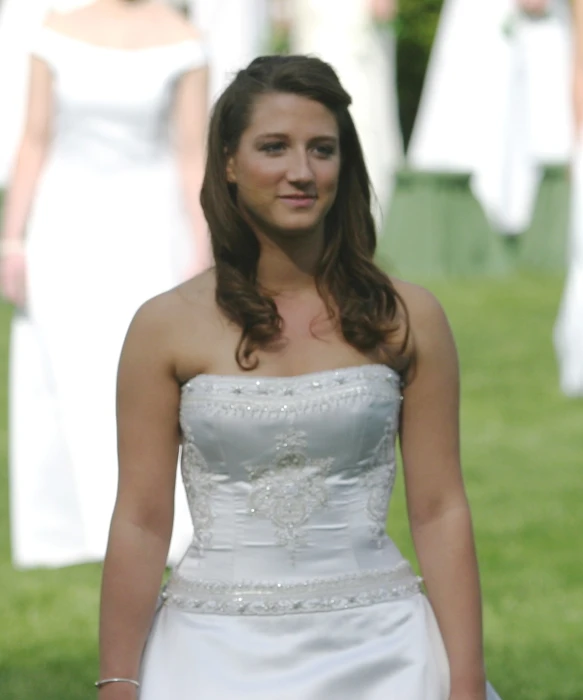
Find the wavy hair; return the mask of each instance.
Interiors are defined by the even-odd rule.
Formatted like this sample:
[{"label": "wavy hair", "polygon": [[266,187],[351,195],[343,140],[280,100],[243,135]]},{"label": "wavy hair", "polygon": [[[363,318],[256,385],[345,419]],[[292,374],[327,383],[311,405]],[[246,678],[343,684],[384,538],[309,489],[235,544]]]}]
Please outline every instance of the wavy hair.
[{"label": "wavy hair", "polygon": [[[258,366],[257,350],[272,347],[281,339],[283,324],[275,303],[257,284],[257,274],[260,246],[255,234],[243,217],[237,204],[236,186],[229,183],[226,175],[228,158],[237,151],[242,134],[250,123],[255,102],[259,96],[271,93],[282,93],[298,95],[321,103],[334,115],[338,124],[341,160],[337,196],[325,220],[324,249],[315,273],[315,283],[331,317],[336,320],[346,342],[361,352],[400,371],[406,369],[409,326],[406,308],[389,278],[373,262],[376,246],[376,232],[371,210],[371,188],[359,139],[348,109],[351,99],[331,67],[320,59],[304,56],[266,56],[255,59],[246,69],[239,72],[214,105],[209,128],[207,161],[200,200],[209,226],[216,269],[216,302],[227,318],[242,330],[235,359],[242,370],[252,370]],[[405,333],[400,342],[394,340],[400,331],[399,306],[405,316]]]}]

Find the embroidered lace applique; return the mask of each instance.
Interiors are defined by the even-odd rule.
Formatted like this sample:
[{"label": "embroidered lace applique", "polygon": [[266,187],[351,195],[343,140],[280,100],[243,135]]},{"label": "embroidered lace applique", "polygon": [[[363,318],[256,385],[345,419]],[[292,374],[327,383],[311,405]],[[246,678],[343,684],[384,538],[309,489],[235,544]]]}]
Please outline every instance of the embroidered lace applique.
[{"label": "embroidered lace applique", "polygon": [[252,488],[249,498],[249,509],[251,513],[267,518],[273,523],[278,543],[293,550],[305,542],[305,535],[302,529],[316,509],[324,505],[328,497],[326,478],[334,458],[308,459],[304,451],[307,446],[306,432],[293,430],[276,438],[276,456],[273,464],[269,465],[248,467],[248,471],[252,484]]},{"label": "embroidered lace applique", "polygon": [[384,434],[375,451],[371,467],[362,475],[363,482],[369,493],[367,505],[367,510],[372,522],[371,529],[373,536],[376,540],[379,547],[381,546],[386,537],[386,525],[388,505],[396,477],[393,434],[394,428],[393,421],[389,420],[386,424]]},{"label": "embroidered lace applique", "polygon": [[187,434],[182,449],[181,472],[188,500],[194,531],[192,544],[201,556],[212,541],[212,527],[214,520],[211,504],[212,493],[214,488],[214,483],[212,474],[205,459],[189,434]]}]

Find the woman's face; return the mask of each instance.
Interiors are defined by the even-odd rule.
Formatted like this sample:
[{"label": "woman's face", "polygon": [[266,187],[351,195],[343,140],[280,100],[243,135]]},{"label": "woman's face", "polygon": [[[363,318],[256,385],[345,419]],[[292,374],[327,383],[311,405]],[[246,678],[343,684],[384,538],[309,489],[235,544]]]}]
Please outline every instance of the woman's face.
[{"label": "woman's face", "polygon": [[304,234],[320,229],[336,197],[340,168],[339,134],[336,118],[327,108],[318,102],[297,95],[284,93],[269,93],[258,98],[254,106],[249,126],[242,135],[237,151],[227,162],[227,179],[236,186],[238,205],[256,232],[270,232],[282,235]]}]

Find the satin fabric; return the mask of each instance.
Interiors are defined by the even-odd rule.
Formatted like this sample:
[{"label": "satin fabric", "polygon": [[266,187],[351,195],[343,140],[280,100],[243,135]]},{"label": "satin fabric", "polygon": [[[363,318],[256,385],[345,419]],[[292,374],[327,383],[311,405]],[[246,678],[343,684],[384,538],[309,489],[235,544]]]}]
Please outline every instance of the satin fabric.
[{"label": "satin fabric", "polygon": [[331,700],[449,700],[449,670],[441,635],[431,609],[406,561],[384,530],[396,472],[395,449],[401,402],[400,376],[385,366],[370,365],[287,378],[197,376],[183,387],[180,417],[183,434],[182,471],[193,523],[193,541],[164,588],[142,662],[140,700]]},{"label": "satin fabric", "polygon": [[140,700],[184,699],[194,697],[198,700],[321,700],[385,700],[389,698],[413,700],[448,700],[449,675],[440,637],[430,635],[433,622],[431,609],[422,595],[411,598],[369,607],[336,612],[252,618],[198,615],[162,608],[156,620],[150,645],[145,655]]}]

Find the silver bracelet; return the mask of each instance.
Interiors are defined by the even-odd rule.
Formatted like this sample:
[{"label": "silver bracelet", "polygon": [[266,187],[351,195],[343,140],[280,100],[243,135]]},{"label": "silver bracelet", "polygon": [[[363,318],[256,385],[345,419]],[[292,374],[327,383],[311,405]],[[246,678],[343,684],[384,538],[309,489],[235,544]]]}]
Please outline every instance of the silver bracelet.
[{"label": "silver bracelet", "polygon": [[95,687],[99,689],[106,685],[114,683],[128,683],[133,685],[137,688],[140,688],[140,683],[136,680],[125,678],[109,678],[103,679],[95,682]]}]

